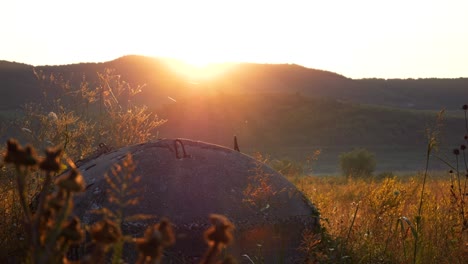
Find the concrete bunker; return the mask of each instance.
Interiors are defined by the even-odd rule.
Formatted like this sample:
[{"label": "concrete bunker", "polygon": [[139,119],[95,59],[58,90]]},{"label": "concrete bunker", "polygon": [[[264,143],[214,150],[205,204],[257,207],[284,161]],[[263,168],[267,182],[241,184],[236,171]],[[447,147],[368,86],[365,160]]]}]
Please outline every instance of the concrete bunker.
[{"label": "concrete bunker", "polygon": [[[138,204],[128,209],[126,213],[130,215],[142,213],[157,216],[154,220],[143,222],[132,222],[124,225],[123,233],[136,237],[142,236],[147,224],[158,222],[161,217],[168,217],[173,224],[177,243],[166,252],[163,262],[179,264],[178,260],[195,261],[202,256],[207,247],[203,239],[203,233],[210,225],[208,218],[211,213],[226,215],[235,226],[234,241],[227,250],[241,263],[252,263],[243,255],[263,257],[266,263],[274,263],[282,259],[284,263],[296,263],[301,256],[299,249],[304,229],[319,229],[318,213],[314,206],[288,180],[266,165],[244,154],[221,146],[184,139],[163,139],[157,141],[130,146],[109,152],[78,164],[88,186],[86,192],[76,197],[75,201],[74,212],[86,224],[91,224],[99,218],[90,212],[91,210],[111,206],[106,197],[107,184],[103,175],[114,165],[131,153],[136,164],[135,176],[141,176],[141,180],[138,184],[141,200]],[[271,190],[257,203],[251,200],[246,189],[259,173],[267,178]],[[131,264],[136,257],[136,251],[130,250],[123,255]]]}]

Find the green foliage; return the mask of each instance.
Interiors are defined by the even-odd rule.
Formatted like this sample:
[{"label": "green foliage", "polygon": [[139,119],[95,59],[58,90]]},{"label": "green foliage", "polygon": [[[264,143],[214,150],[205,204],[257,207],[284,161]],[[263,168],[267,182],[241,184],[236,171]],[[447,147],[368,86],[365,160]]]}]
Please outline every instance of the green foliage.
[{"label": "green foliage", "polygon": [[343,153],[340,156],[340,167],[343,174],[347,177],[370,177],[374,171],[376,166],[376,160],[374,154],[365,149],[359,148],[360,149],[355,149],[349,152]]}]

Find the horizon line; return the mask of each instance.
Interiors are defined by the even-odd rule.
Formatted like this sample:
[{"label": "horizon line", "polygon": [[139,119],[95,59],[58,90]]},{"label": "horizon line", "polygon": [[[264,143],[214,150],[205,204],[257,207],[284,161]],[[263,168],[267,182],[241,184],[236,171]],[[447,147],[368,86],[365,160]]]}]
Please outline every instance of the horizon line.
[{"label": "horizon line", "polygon": [[112,59],[97,60],[91,61],[84,61],[65,63],[57,63],[45,64],[39,63],[37,64],[4,59],[0,59],[0,63],[1,61],[19,64],[35,67],[51,67],[68,66],[82,64],[100,64],[107,63],[121,59],[127,57],[141,57],[158,60],[170,60],[175,61],[189,65],[199,68],[204,68],[215,65],[230,64],[242,64],[265,65],[289,65],[293,66],[295,65],[306,69],[325,72],[332,73],[347,79],[356,80],[369,80],[373,79],[388,80],[403,80],[446,79],[450,80],[459,79],[467,79],[468,76],[450,77],[434,77],[436,76],[428,77],[348,77],[347,75],[339,73],[335,71],[323,69],[316,68],[305,65],[299,63],[289,62],[263,62],[241,61],[228,61],[210,62],[200,66],[195,65],[180,58],[164,56],[135,54],[125,54]]}]

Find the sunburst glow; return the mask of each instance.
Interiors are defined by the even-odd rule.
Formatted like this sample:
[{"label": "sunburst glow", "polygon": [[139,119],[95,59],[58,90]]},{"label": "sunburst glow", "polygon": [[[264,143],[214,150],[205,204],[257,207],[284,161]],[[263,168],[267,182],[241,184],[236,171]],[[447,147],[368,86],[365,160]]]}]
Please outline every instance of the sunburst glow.
[{"label": "sunburst glow", "polygon": [[191,61],[193,62],[171,59],[166,59],[165,61],[171,70],[172,70],[183,77],[187,79],[188,82],[191,82],[196,85],[198,81],[212,80],[218,77],[221,77],[223,73],[224,73],[236,65],[232,63],[212,63],[205,61]]},{"label": "sunburst glow", "polygon": [[[227,62],[289,63],[336,72],[352,78],[379,77],[389,78],[424,77],[463,77],[468,75],[466,64],[468,60],[468,15],[468,1],[456,0],[435,1],[417,0],[372,1],[368,0],[345,1],[339,0],[322,1],[312,0],[251,1],[243,0],[234,1],[212,0],[184,1],[180,0],[166,1],[150,0],[122,1],[98,1],[84,0],[77,2],[50,0],[34,1],[4,1],[0,24],[9,26],[0,27],[0,59],[22,62],[35,65],[108,61],[124,55],[133,54],[181,59],[194,66],[196,70],[182,69],[207,77],[218,71],[206,66],[210,63]],[[54,26],[43,30],[33,26],[35,21]]]}]

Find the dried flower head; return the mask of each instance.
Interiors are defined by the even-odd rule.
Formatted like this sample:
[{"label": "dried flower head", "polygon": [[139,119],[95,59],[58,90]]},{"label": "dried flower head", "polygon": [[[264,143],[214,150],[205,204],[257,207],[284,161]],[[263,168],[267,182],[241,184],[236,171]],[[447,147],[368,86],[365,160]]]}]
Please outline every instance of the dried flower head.
[{"label": "dried flower head", "polygon": [[459,155],[460,153],[459,149],[454,149],[453,152],[454,155]]},{"label": "dried flower head", "polygon": [[136,240],[137,247],[140,254],[140,259],[151,260],[158,260],[162,257],[163,249],[173,244],[175,240],[173,231],[170,223],[167,219],[163,219],[160,223],[146,229],[144,237]]},{"label": "dried flower head", "polygon": [[66,224],[62,231],[61,236],[65,238],[68,241],[74,244],[78,244],[82,242],[84,238],[84,232],[81,226],[80,220],[75,216]]},{"label": "dried flower head", "polygon": [[91,227],[90,232],[92,239],[95,243],[105,245],[109,245],[114,243],[120,240],[122,236],[121,232],[116,223],[108,219],[105,219],[95,224]]},{"label": "dried flower head", "polygon": [[24,148],[14,139],[9,139],[7,142],[7,151],[4,157],[4,162],[7,163],[12,163],[18,166],[22,165],[27,166],[33,166],[37,164],[37,158],[35,152],[35,151],[32,146],[28,145]]},{"label": "dried flower head", "polygon": [[172,228],[172,224],[168,219],[164,218],[163,218],[157,226],[158,229],[162,236],[162,243],[164,247],[167,247],[173,245],[175,242],[175,238],[174,233]]},{"label": "dried flower head", "polygon": [[56,212],[51,208],[45,208],[41,215],[40,216],[40,223],[39,228],[41,235],[41,241],[45,241],[47,235],[47,231],[51,229],[54,226],[56,217]]},{"label": "dried flower head", "polygon": [[466,149],[466,145],[462,144],[460,147],[461,150],[465,150]]},{"label": "dried flower head", "polygon": [[70,172],[62,175],[61,176],[57,178],[56,183],[57,186],[62,189],[71,192],[81,192],[85,190],[85,182],[83,177],[77,168],[71,168]]},{"label": "dried flower head", "polygon": [[49,112],[49,114],[47,116],[50,121],[54,122],[58,121],[58,117],[56,113],[54,112]]},{"label": "dried flower head", "polygon": [[45,150],[46,158],[41,161],[39,165],[40,169],[44,170],[45,171],[55,172],[59,172],[62,166],[61,165],[60,159],[63,151],[59,148],[48,148]]},{"label": "dried flower head", "polygon": [[52,194],[47,197],[48,203],[48,207],[53,210],[58,211],[65,205],[66,197],[65,192],[63,189],[59,189],[58,191]]},{"label": "dried flower head", "polygon": [[210,219],[212,225],[205,233],[205,238],[208,244],[210,245],[214,244],[227,245],[231,242],[233,238],[232,231],[234,228],[234,226],[225,216],[216,214],[211,214]]},{"label": "dried flower head", "polygon": [[462,109],[466,111],[467,109],[468,111],[468,104],[464,104],[462,107]]}]

